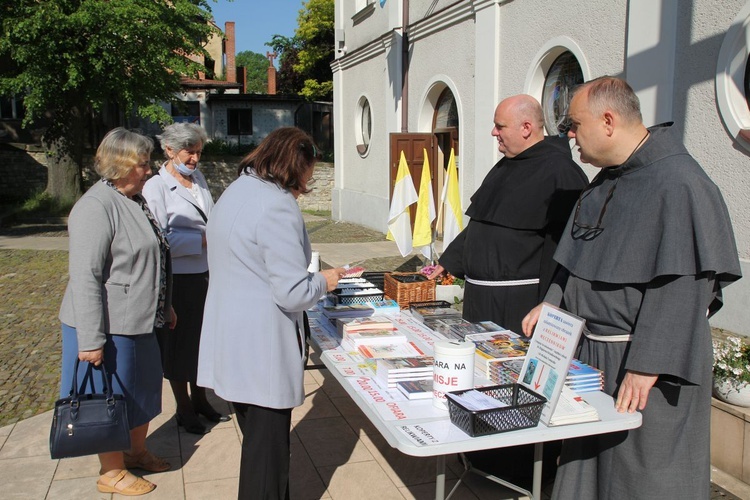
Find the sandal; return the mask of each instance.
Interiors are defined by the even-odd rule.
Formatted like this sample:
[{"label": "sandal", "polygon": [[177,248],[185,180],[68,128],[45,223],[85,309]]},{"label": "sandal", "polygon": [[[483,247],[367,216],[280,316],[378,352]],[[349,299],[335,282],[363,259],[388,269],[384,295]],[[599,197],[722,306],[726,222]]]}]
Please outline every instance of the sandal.
[{"label": "sandal", "polygon": [[134,456],[124,451],[124,463],[126,468],[129,469],[137,468],[151,472],[163,472],[168,470],[171,468],[171,464],[164,459],[156,456],[146,449],[138,455]]},{"label": "sandal", "polygon": [[[127,496],[136,496],[148,493],[155,489],[156,485],[143,478],[135,476],[125,469],[122,469],[118,474],[113,477],[102,474],[97,482],[98,491],[105,493],[116,493]],[[135,480],[126,486],[122,484],[124,479],[129,476]]]}]

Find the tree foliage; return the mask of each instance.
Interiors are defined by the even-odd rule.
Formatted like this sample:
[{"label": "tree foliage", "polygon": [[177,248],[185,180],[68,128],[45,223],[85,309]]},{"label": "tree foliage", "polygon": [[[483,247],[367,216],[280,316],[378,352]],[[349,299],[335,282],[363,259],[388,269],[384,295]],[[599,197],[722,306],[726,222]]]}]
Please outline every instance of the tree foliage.
[{"label": "tree foliage", "polygon": [[243,51],[238,53],[235,60],[238,67],[245,67],[247,71],[247,80],[246,85],[248,93],[267,93],[269,61],[265,55],[251,51]]},{"label": "tree foliage", "polygon": [[0,95],[22,95],[26,113],[23,125],[27,126],[43,117],[47,126],[43,141],[48,152],[50,174],[47,191],[57,197],[76,197],[81,194],[80,178],[83,141],[87,122],[94,113],[115,109],[126,115],[135,109],[141,116],[154,121],[169,121],[169,116],[157,101],[170,101],[180,89],[180,76],[195,76],[202,66],[189,60],[184,54],[206,54],[201,44],[216,30],[209,24],[210,8],[208,0],[2,0],[2,35],[0,39],[0,60],[11,60],[0,71]]},{"label": "tree foliage", "polygon": [[298,26],[295,31],[295,36],[291,38],[275,35],[269,44],[280,56],[280,66],[278,78],[280,91],[287,93],[295,93],[303,96],[309,100],[330,100],[332,96],[332,72],[330,65],[334,58],[334,0],[307,0],[298,14]]}]

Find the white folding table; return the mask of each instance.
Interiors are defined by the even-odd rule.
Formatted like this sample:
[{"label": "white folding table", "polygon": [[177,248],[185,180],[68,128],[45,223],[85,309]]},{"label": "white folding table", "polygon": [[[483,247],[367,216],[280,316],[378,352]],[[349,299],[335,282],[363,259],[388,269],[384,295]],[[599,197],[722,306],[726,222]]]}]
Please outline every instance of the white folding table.
[{"label": "white folding table", "polygon": [[[613,398],[601,392],[585,393],[583,398],[596,408],[601,420],[594,422],[548,427],[541,423],[537,427],[506,432],[480,437],[474,437],[464,434],[465,438],[455,441],[422,445],[411,439],[402,431],[401,427],[449,420],[448,412],[436,411],[434,415],[424,418],[401,420],[387,420],[376,410],[372,401],[362,391],[358,391],[335,366],[336,362],[332,358],[333,351],[322,351],[321,358],[323,363],[391,446],[406,454],[414,456],[437,456],[436,492],[435,499],[441,500],[445,499],[445,455],[535,443],[535,452],[532,488],[531,492],[517,486],[490,476],[486,476],[536,500],[541,499],[542,453],[542,443],[549,441],[622,431],[639,427],[641,423],[641,413],[619,413],[615,410]],[[415,402],[405,401],[399,403],[407,406]],[[318,321],[316,315],[312,315],[310,322]],[[319,325],[328,328],[322,320]],[[335,351],[344,351],[339,346]]]}]

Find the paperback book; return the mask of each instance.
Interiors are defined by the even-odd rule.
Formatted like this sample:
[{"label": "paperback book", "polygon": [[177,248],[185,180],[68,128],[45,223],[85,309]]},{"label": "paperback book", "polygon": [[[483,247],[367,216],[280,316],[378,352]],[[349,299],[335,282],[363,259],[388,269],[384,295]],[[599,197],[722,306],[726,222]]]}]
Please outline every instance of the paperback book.
[{"label": "paperback book", "polygon": [[412,342],[408,341],[395,344],[371,345],[363,345],[358,348],[363,355],[368,358],[385,358],[406,357],[423,356],[426,354]]},{"label": "paperback book", "polygon": [[530,340],[506,329],[505,331],[494,333],[484,333],[467,335],[465,340],[470,340],[476,344],[475,367],[479,369],[485,376],[490,377],[490,364],[497,361],[523,358],[526,354],[530,344]]},{"label": "paperback book", "polygon": [[424,324],[425,320],[429,318],[454,317],[461,317],[461,312],[454,308],[446,301],[432,301],[430,302],[418,302],[410,304],[410,312],[413,317]]},{"label": "paperback book", "polygon": [[563,385],[557,404],[548,424],[548,426],[554,426],[595,421],[599,421],[599,416],[597,410],[587,402],[578,394],[567,387]]},{"label": "paperback book", "polygon": [[381,386],[391,388],[395,387],[396,382],[410,380],[418,380],[426,378],[432,379],[433,373],[434,358],[431,356],[418,356],[414,357],[381,358],[377,360],[376,369],[376,379]]},{"label": "paperback book", "polygon": [[343,342],[355,348],[368,345],[383,345],[405,343],[408,338],[397,330],[387,329],[382,329],[378,330],[367,330],[356,332],[343,332]]},{"label": "paperback book", "polygon": [[354,333],[366,331],[381,330],[396,330],[396,327],[390,318],[382,315],[375,315],[361,318],[345,318],[337,320],[337,329],[341,334]]},{"label": "paperback book", "polygon": [[409,399],[412,400],[432,398],[433,394],[433,387],[432,376],[428,379],[420,380],[404,381],[398,382],[396,385],[397,389]]}]

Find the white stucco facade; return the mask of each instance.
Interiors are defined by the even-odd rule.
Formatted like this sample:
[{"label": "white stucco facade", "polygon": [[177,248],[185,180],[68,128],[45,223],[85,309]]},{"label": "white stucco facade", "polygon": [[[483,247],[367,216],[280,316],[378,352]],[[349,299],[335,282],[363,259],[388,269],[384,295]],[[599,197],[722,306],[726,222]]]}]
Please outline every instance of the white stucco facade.
[{"label": "white stucco facade", "polygon": [[[495,105],[507,96],[526,92],[540,99],[547,70],[556,57],[566,50],[576,56],[585,80],[608,74],[626,78],[639,95],[646,125],[674,121],[687,147],[724,194],[731,215],[744,275],[750,274],[750,144],[739,133],[750,128],[750,110],[745,96],[750,34],[750,1],[746,0],[479,0],[387,0],[381,8],[379,1],[364,0],[359,2],[336,2],[337,59],[333,62],[336,175],[332,209],[334,217],[386,231],[389,200],[390,133],[432,131],[436,95],[448,87],[455,98],[459,121],[460,165],[460,191],[464,210],[489,169],[500,157],[490,133]],[[750,278],[746,278],[726,289],[724,309],[712,320],[714,325],[750,336]],[[363,95],[371,105],[371,136],[366,155],[358,151],[357,109]],[[403,32],[408,34],[408,95],[402,96]],[[401,111],[405,101],[408,124],[404,127]],[[405,6],[409,6],[406,27],[402,26]],[[596,169],[583,166],[590,178]]]}]

